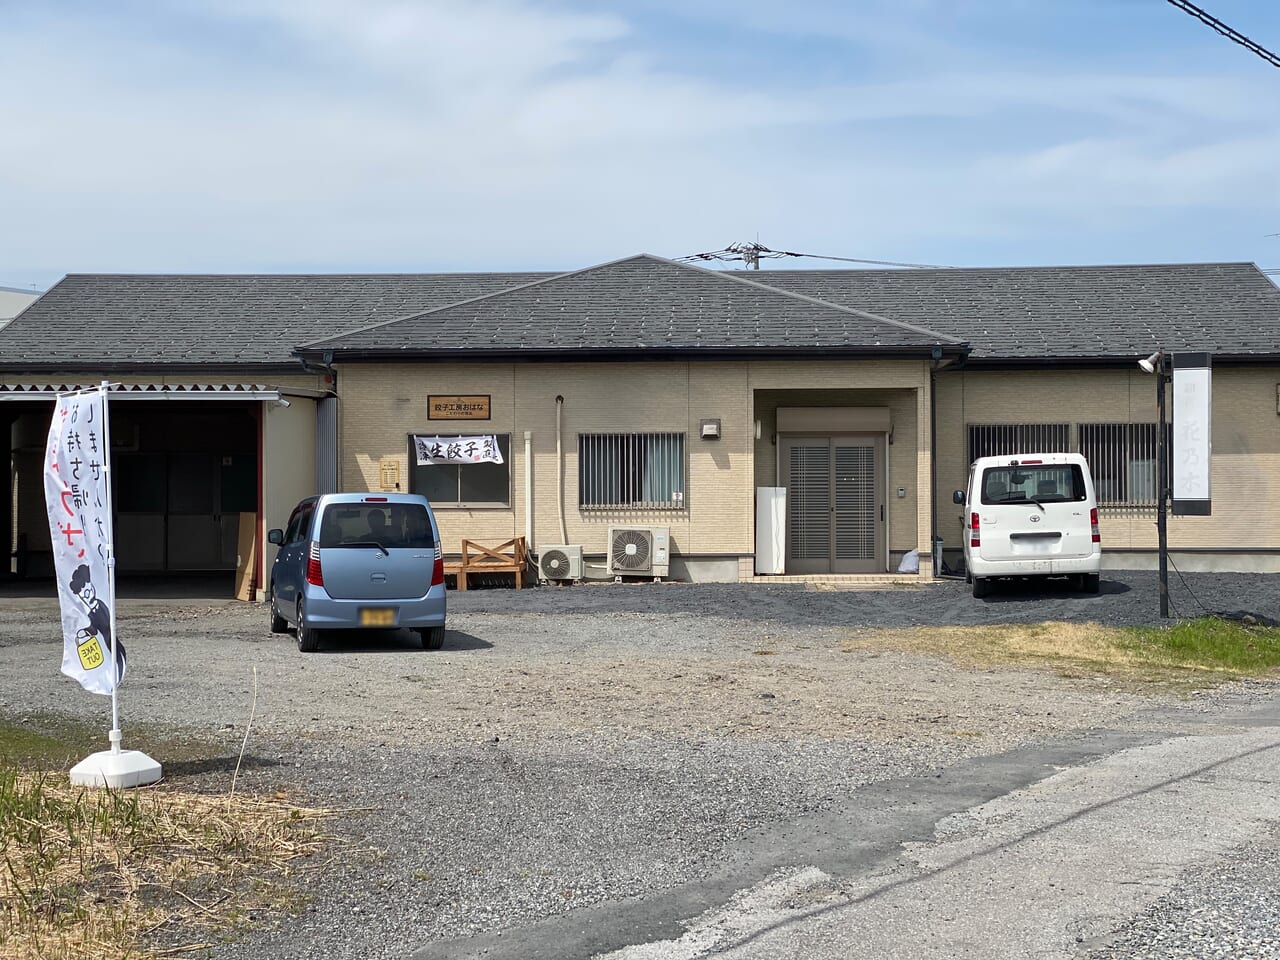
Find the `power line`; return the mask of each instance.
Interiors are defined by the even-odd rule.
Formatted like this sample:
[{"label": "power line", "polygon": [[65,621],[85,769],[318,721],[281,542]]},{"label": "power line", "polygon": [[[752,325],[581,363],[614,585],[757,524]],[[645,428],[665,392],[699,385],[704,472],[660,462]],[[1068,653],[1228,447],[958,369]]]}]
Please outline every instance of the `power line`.
[{"label": "power line", "polygon": [[759,270],[759,260],[787,257],[797,257],[838,261],[880,266],[900,267],[920,269],[943,268],[938,265],[819,255],[788,251],[773,250],[757,242],[732,243],[722,250],[695,254],[677,258],[685,263],[697,260],[715,260],[729,262],[737,261],[744,262],[748,268]]},{"label": "power line", "polygon": [[1275,67],[1280,68],[1280,57],[1225,24],[1202,9],[1186,0],[1166,0],[1171,4],[1199,20],[1221,35],[1246,48]]}]

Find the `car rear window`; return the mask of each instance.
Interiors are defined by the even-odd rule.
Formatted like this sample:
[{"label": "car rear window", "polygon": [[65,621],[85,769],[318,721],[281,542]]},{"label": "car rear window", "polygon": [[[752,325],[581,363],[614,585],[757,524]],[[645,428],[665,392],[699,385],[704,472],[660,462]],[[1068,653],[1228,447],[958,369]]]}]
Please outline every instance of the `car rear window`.
[{"label": "car rear window", "polygon": [[981,503],[988,504],[1013,503],[1035,501],[1039,503],[1084,501],[1087,495],[1083,472],[1079,464],[1046,464],[1042,465],[1012,465],[986,468],[983,473],[981,488]]},{"label": "car rear window", "polygon": [[374,543],[387,548],[434,548],[435,544],[431,525],[426,508],[420,504],[386,503],[369,504],[359,503],[333,503],[326,505],[321,519],[319,540],[321,548],[330,548]]}]

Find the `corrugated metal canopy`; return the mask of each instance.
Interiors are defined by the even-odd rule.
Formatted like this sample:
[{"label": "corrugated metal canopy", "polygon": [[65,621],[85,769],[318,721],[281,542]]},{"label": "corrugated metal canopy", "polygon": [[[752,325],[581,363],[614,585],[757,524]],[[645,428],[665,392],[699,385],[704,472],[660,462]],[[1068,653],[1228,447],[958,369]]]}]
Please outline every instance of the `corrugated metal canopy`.
[{"label": "corrugated metal canopy", "polygon": [[[146,383],[142,384],[112,384],[109,395],[113,399],[140,400],[279,400],[288,393],[301,396],[322,395],[317,392],[292,389],[284,391],[277,387],[259,384],[225,383],[163,384]],[[37,382],[12,384],[0,383],[0,401],[12,400],[51,399],[58,394],[93,389],[97,384]]]}]

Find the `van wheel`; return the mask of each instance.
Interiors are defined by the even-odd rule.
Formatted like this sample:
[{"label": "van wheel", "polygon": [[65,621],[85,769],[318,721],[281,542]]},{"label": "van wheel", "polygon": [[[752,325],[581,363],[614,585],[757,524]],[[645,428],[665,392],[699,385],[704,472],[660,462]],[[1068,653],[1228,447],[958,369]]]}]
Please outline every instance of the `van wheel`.
[{"label": "van wheel", "polygon": [[288,622],[278,613],[276,605],[276,599],[274,593],[274,584],[272,584],[268,595],[268,600],[270,616],[270,631],[274,634],[281,634],[286,632],[288,627]]},{"label": "van wheel", "polygon": [[972,577],[972,593],[975,598],[982,598],[987,596],[990,592],[991,586],[988,578],[984,578]]},{"label": "van wheel", "polygon": [[298,650],[302,652],[315,652],[319,646],[319,631],[306,625],[303,603],[300,597],[297,604],[297,626],[296,633]]},{"label": "van wheel", "polygon": [[422,645],[424,650],[438,650],[443,647],[445,636],[445,627],[441,625],[442,626],[418,630]]},{"label": "van wheel", "polygon": [[1080,578],[1080,587],[1083,592],[1091,594],[1098,594],[1100,591],[1100,575],[1096,574],[1083,574]]}]

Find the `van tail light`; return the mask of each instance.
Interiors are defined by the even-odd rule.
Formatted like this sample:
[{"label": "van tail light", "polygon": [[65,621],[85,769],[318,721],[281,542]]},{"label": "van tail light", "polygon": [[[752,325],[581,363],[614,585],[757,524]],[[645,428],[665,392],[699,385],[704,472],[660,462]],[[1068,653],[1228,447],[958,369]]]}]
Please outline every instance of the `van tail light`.
[{"label": "van tail light", "polygon": [[1101,543],[1100,533],[1098,509],[1095,507],[1090,509],[1091,537],[1093,543]]},{"label": "van tail light", "polygon": [[320,549],[318,541],[311,541],[306,573],[306,579],[309,584],[323,587],[324,583],[320,555]]},{"label": "van tail light", "polygon": [[436,544],[431,586],[439,585],[444,583],[444,565],[441,546]]},{"label": "van tail light", "polygon": [[970,547],[980,547],[980,527],[979,514],[976,512],[972,512],[970,522]]}]

